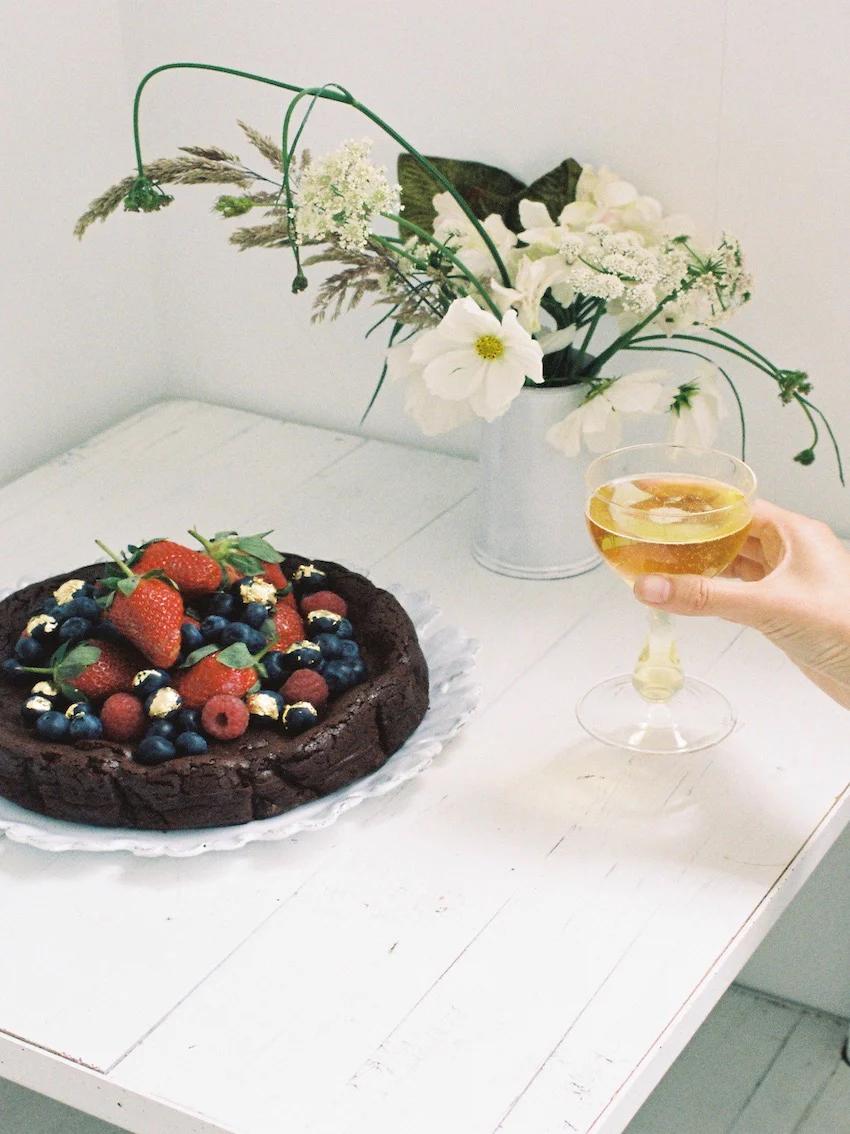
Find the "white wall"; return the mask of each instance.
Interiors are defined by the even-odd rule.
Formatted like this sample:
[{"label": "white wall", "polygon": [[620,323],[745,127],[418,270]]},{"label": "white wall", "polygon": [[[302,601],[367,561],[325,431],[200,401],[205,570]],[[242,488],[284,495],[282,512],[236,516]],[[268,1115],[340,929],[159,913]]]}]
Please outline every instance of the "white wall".
[{"label": "white wall", "polygon": [[[507,0],[342,3],[329,0],[256,0],[238,5],[222,0],[76,0],[73,5],[5,2],[1,78],[4,112],[4,348],[1,482],[161,395],[194,396],[350,430],[355,429],[380,365],[379,342],[361,340],[370,318],[366,311],[319,329],[309,326],[310,295],[290,295],[291,264],[282,252],[237,253],[225,242],[226,223],[208,212],[215,190],[182,188],[172,208],[153,216],[120,215],[77,244],[69,233],[85,202],[133,166],[128,114],[134,81],[149,67],[178,58],[228,64],[304,83],[341,82],[430,154],[477,157],[530,179],[570,154],[595,164],[610,163],[673,210],[683,210],[742,237],[757,278],[756,300],[737,325],[780,362],[808,367],[850,459],[850,398],[844,353],[848,227],[842,216],[850,193],[850,154],[845,142],[848,89],[843,53],[850,31],[850,10],[842,0],[814,0],[808,6],[764,0],[612,0],[603,5],[547,0],[521,7]],[[143,136],[146,158],[173,153],[180,144],[214,141],[248,156],[236,117],[276,133],[284,105],[278,93],[236,79],[173,72],[154,81],[144,99]],[[805,426],[750,374],[744,378],[752,439],[750,454],[767,496],[819,514],[850,535],[850,513],[825,447],[816,466],[804,471],[789,456],[808,442]],[[754,982],[806,999],[794,934],[777,933],[749,974]],[[835,853],[812,890],[803,928],[813,930],[850,901],[841,851]],[[344,108],[324,108],[310,140],[316,152],[374,131]],[[390,390],[366,426],[373,434],[422,443]],[[811,1000],[846,1005],[847,953],[812,985]],[[476,434],[470,430],[439,442],[453,451],[473,452]],[[376,153],[391,165],[396,151],[382,142]]]},{"label": "white wall", "polygon": [[72,6],[37,0],[16,4],[5,1],[0,55],[3,173],[0,183],[3,264],[0,303],[2,355],[0,433],[0,484],[161,396],[164,342],[158,331],[151,272],[150,237],[140,229],[123,233],[120,240],[78,243],[72,235],[73,223],[93,195],[108,184],[128,147],[130,81],[123,57],[119,7],[111,3],[80,0]]}]

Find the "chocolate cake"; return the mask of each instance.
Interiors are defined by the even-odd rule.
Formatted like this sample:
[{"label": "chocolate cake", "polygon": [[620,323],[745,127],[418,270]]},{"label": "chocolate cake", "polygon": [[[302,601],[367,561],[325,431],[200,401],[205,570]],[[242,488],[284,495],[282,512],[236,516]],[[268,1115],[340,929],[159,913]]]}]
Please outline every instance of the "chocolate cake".
[{"label": "chocolate cake", "polygon": [[[205,755],[182,755],[153,767],[133,761],[128,746],[103,739],[54,744],[33,733],[21,720],[23,688],[4,682],[0,686],[0,794],[26,808],[56,818],[102,826],[161,830],[231,825],[267,818],[340,789],[383,765],[419,725],[428,707],[428,671],[411,621],[395,597],[337,563],[315,561],[327,574],[331,588],[347,601],[351,622],[355,625],[368,675],[364,682],[342,693],[329,704],[318,725],[290,739],[280,729],[253,727],[233,742],[211,742]],[[102,575],[103,566],[90,565],[28,586],[0,602],[0,652],[8,657],[31,611],[69,577],[90,581]],[[292,572],[304,559],[287,554],[281,566]]]}]

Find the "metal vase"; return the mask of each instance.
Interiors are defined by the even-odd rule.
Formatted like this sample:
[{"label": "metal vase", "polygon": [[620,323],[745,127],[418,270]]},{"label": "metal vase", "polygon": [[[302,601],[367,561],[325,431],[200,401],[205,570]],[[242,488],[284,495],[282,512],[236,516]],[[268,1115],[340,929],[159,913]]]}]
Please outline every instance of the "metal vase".
[{"label": "metal vase", "polygon": [[586,391],[583,386],[524,387],[505,414],[482,429],[477,529],[472,548],[475,559],[488,569],[501,574],[528,579],[556,579],[580,574],[596,566],[600,559],[590,539],[585,522],[586,491],[583,476],[587,458],[568,458],[545,441],[547,430],[579,405]]}]

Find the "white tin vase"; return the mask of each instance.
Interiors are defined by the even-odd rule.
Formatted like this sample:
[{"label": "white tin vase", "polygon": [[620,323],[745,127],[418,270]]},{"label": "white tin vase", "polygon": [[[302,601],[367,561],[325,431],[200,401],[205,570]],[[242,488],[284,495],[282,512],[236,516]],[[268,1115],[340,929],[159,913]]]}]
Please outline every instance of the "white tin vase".
[{"label": "white tin vase", "polygon": [[548,429],[580,404],[586,391],[582,385],[553,387],[523,388],[504,416],[483,427],[480,455],[477,528],[473,543],[473,556],[488,569],[501,574],[528,579],[554,579],[580,574],[596,566],[600,559],[593,546],[584,520],[586,493],[583,476],[587,458],[568,458],[545,440]]}]

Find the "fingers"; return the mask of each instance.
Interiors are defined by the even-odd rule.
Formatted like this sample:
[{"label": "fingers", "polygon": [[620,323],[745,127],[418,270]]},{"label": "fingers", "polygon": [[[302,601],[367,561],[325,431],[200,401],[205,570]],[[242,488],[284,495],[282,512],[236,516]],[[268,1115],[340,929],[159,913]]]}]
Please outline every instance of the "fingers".
[{"label": "fingers", "polygon": [[759,594],[760,588],[758,583],[746,582],[740,579],[708,578],[692,575],[671,576],[648,575],[639,577],[635,582],[634,593],[641,602],[672,613],[688,615],[713,615],[746,625],[757,625],[765,611],[764,597]]}]

